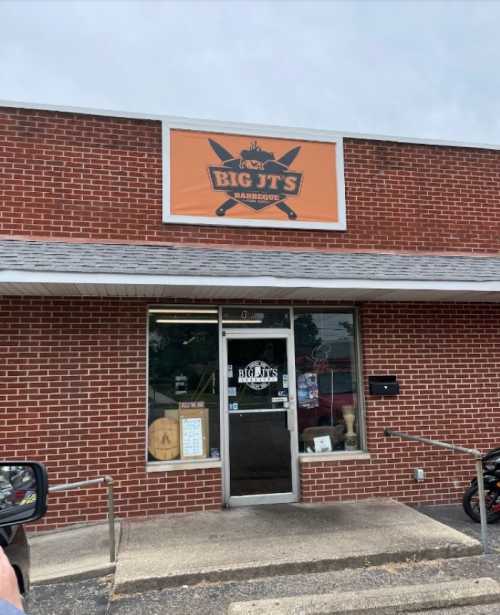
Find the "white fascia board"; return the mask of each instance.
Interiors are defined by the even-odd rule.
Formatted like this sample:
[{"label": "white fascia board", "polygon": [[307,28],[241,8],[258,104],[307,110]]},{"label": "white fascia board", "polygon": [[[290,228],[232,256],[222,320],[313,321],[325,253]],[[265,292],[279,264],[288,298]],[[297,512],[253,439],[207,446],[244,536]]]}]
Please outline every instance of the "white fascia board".
[{"label": "white fascia board", "polygon": [[241,277],[227,276],[179,276],[135,274],[85,273],[42,272],[38,271],[13,271],[5,270],[0,272],[0,283],[63,284],[150,285],[177,286],[195,287],[200,286],[225,287],[241,287],[340,289],[395,290],[419,290],[461,292],[500,292],[500,281],[458,281],[448,280],[438,281],[416,280],[390,280],[282,278],[270,276]]},{"label": "white fascia board", "polygon": [[300,127],[288,127],[277,125],[268,125],[231,122],[207,119],[193,119],[180,116],[171,116],[159,114],[130,112],[105,109],[56,105],[17,101],[0,100],[0,107],[16,108],[100,116],[160,121],[193,129],[198,125],[204,130],[211,129],[223,132],[233,131],[237,132],[244,131],[251,135],[255,131],[267,134],[271,131],[275,135],[281,134],[285,137],[310,139],[315,137],[322,138],[346,138],[404,143],[419,145],[429,145],[447,147],[455,147],[475,149],[500,150],[500,144],[491,144],[434,139],[415,138],[392,135],[385,135],[353,132],[349,131],[338,131],[311,129]]}]

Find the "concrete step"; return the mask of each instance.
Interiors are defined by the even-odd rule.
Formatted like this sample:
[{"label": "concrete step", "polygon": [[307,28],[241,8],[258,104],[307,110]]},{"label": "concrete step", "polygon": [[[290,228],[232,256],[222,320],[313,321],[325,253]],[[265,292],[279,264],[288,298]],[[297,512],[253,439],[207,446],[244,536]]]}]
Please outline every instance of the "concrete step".
[{"label": "concrete step", "polygon": [[229,605],[227,615],[389,615],[435,609],[481,605],[500,602],[500,583],[490,578],[477,578],[407,586],[390,587],[352,592],[338,592],[242,602],[235,602]]},{"label": "concrete step", "polygon": [[125,594],[207,582],[239,581],[279,575],[290,575],[375,566],[390,563],[467,557],[481,554],[481,546],[478,541],[431,519],[400,503],[390,500],[378,499],[352,503],[274,505],[237,508],[222,512],[187,513],[154,518],[139,522],[133,521],[123,522],[121,543],[115,577],[115,594]]}]

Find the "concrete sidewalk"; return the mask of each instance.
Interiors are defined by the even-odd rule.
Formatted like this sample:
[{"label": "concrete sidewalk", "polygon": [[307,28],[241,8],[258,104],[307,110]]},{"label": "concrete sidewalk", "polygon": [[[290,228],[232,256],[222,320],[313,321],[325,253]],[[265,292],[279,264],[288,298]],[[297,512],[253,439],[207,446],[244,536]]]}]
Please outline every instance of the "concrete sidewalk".
[{"label": "concrete sidewalk", "polygon": [[178,514],[137,522],[122,522],[122,535],[115,578],[115,594],[135,592],[202,582],[230,581],[276,575],[326,571],[388,563],[475,555],[481,552],[480,542],[388,498],[366,501],[325,505],[299,504],[237,508],[222,512]]},{"label": "concrete sidewalk", "polygon": [[[110,562],[109,531],[107,523],[89,525],[58,530],[52,532],[34,533],[29,534],[29,540],[31,552],[31,584],[36,585],[77,580],[107,575],[114,572],[115,564]],[[119,545],[120,523],[115,522],[115,542]]]},{"label": "concrete sidewalk", "polygon": [[[468,556],[481,553],[480,542],[399,503],[386,498],[352,503],[339,503],[328,505],[294,504],[239,508],[218,512],[167,515],[146,520],[121,521],[121,533],[118,522],[116,532],[118,551],[115,579],[115,594],[192,584],[202,581],[222,581],[365,567],[370,565]],[[34,585],[104,576],[115,571],[115,566],[109,562],[108,525],[104,523],[46,533],[30,535],[32,558],[32,581]]]},{"label": "concrete sidewalk", "polygon": [[[481,532],[481,528],[480,524],[473,521],[465,514],[461,504],[451,504],[449,505],[421,505],[414,507],[417,511],[426,515],[473,538],[480,539]],[[488,547],[493,552],[500,552],[500,523],[489,524],[487,529],[488,539]]]}]

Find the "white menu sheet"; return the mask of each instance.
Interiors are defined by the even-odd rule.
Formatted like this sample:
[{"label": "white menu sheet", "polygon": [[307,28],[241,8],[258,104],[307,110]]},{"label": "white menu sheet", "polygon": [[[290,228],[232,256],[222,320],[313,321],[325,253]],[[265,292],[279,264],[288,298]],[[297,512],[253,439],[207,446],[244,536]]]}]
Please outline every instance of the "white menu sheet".
[{"label": "white menu sheet", "polygon": [[182,446],[183,456],[188,457],[203,456],[203,435],[202,418],[182,418]]}]

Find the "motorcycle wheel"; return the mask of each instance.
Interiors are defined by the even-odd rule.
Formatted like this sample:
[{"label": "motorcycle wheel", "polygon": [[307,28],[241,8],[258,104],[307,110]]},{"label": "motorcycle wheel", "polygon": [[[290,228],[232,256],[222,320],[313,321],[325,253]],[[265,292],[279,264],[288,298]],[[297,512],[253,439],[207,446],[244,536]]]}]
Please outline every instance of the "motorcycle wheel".
[{"label": "motorcycle wheel", "polygon": [[[463,498],[463,508],[469,517],[476,522],[480,523],[480,512],[479,505],[478,488],[477,483],[469,487],[465,492]],[[500,519],[500,512],[491,511],[492,506],[495,504],[499,494],[496,490],[492,492],[485,489],[486,509],[488,523],[494,523]]]}]

